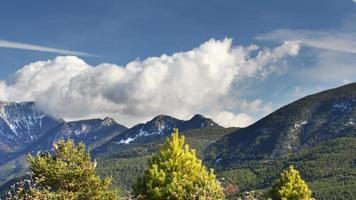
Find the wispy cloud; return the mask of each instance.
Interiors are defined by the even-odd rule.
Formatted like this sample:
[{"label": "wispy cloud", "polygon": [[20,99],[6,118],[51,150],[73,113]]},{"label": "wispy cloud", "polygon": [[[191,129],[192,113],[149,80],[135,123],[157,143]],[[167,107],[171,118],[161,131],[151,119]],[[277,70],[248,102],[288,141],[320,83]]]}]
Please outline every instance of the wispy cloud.
[{"label": "wispy cloud", "polygon": [[355,59],[356,53],[356,24],[355,26],[356,15],[353,15],[343,20],[341,26],[330,29],[322,29],[318,30],[314,29],[305,30],[299,29],[279,29],[254,37],[258,40],[273,41],[277,42],[287,40],[298,40],[302,46],[315,48],[311,51],[307,51],[309,56],[313,56],[308,61],[312,65],[300,65],[300,67],[294,69],[293,74],[296,78],[305,82],[308,81],[324,86],[330,87],[339,84],[343,84],[356,81],[356,63]]},{"label": "wispy cloud", "polygon": [[0,40],[0,48],[6,48],[19,49],[35,51],[47,52],[60,54],[65,55],[85,56],[96,56],[96,55],[85,52],[75,51],[64,49],[62,49],[47,47],[31,44],[26,43],[16,42],[4,40]]},{"label": "wispy cloud", "polygon": [[356,41],[354,40],[356,33],[354,32],[342,32],[338,30],[332,31],[324,31],[302,30],[279,29],[262,35],[257,36],[256,39],[261,40],[266,40],[279,41],[277,42],[288,40],[297,40],[301,41],[304,46],[307,46],[322,49],[342,52],[356,54]]}]

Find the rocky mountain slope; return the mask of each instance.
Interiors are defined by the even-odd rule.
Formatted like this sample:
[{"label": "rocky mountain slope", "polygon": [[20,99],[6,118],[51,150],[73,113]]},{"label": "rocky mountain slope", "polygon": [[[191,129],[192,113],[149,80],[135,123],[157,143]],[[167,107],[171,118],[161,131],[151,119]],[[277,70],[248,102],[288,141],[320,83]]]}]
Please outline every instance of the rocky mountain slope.
[{"label": "rocky mountain slope", "polygon": [[215,168],[219,177],[235,185],[241,191],[261,189],[269,187],[283,169],[293,164],[300,171],[303,178],[307,180],[313,191],[315,199],[356,199],[356,127],[355,123],[356,117],[356,83],[347,85],[308,96],[283,107],[248,127],[236,130],[209,146],[204,155],[205,164]]},{"label": "rocky mountain slope", "polygon": [[24,102],[20,103],[10,102],[4,102],[0,101],[0,164],[3,163],[18,153],[29,147],[33,143],[40,139],[40,138],[50,130],[64,122],[62,119],[58,119],[45,114],[36,107],[35,103],[31,102]]},{"label": "rocky mountain slope", "polygon": [[281,108],[250,126],[246,128],[240,129],[235,132],[228,135],[210,147],[207,154],[212,154],[205,159],[221,166],[226,167],[245,160],[279,159],[300,151],[305,148],[314,146],[326,141],[340,137],[351,136],[356,136],[356,83],[347,85],[308,96]]}]

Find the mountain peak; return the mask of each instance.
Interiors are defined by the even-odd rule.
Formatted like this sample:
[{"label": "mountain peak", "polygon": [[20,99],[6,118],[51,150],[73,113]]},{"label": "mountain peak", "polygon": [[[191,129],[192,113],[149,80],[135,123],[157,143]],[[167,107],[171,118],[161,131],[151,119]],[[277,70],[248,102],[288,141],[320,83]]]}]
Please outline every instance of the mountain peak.
[{"label": "mountain peak", "polygon": [[167,120],[176,119],[176,118],[166,115],[161,114],[159,115],[158,115],[148,122],[160,121],[164,121]]},{"label": "mountain peak", "polygon": [[203,115],[199,114],[195,114],[190,120],[197,120],[202,119],[206,119]]},{"label": "mountain peak", "polygon": [[194,115],[191,119],[187,121],[187,123],[192,124],[196,125],[194,126],[207,127],[219,127],[219,125],[212,120],[212,119],[204,117],[204,116],[200,114],[195,114],[197,115]]},{"label": "mountain peak", "polygon": [[114,119],[110,117],[105,117],[102,122],[102,124],[107,125],[108,126],[116,123]]}]

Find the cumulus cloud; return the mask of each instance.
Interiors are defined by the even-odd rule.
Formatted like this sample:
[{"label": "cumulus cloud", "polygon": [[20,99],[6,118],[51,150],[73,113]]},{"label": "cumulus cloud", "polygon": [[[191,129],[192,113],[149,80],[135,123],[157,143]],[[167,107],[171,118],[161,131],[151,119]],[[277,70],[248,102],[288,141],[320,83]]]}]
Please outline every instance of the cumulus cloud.
[{"label": "cumulus cloud", "polygon": [[[280,46],[273,49],[261,48],[255,45],[247,46],[232,46],[232,39],[216,40],[212,39],[189,51],[175,53],[171,55],[163,55],[159,57],[150,57],[141,61],[137,60],[131,62],[124,66],[104,63],[94,67],[89,65],[79,58],[74,56],[61,56],[52,60],[35,62],[25,66],[7,79],[0,81],[0,99],[15,101],[37,101],[40,106],[48,112],[69,119],[108,115],[116,118],[118,122],[131,125],[159,114],[168,114],[180,118],[186,118],[195,113],[210,113],[215,106],[219,106],[219,102],[227,96],[234,83],[240,83],[249,78],[263,77],[278,70],[278,64],[289,56],[297,56],[300,43],[292,41],[285,42]],[[246,125],[251,119],[244,115],[238,115],[228,119],[238,125]],[[227,115],[227,112],[220,115]]]},{"label": "cumulus cloud", "polygon": [[0,40],[0,48],[6,48],[19,49],[37,51],[48,52],[52,53],[56,53],[66,55],[85,56],[96,56],[94,55],[89,53],[62,49],[47,47],[32,44],[16,42],[4,40]]},{"label": "cumulus cloud", "polygon": [[218,124],[224,127],[245,127],[253,123],[254,122],[253,118],[248,115],[244,113],[237,114],[237,115],[231,112],[227,111],[222,111],[211,117],[218,123]]}]

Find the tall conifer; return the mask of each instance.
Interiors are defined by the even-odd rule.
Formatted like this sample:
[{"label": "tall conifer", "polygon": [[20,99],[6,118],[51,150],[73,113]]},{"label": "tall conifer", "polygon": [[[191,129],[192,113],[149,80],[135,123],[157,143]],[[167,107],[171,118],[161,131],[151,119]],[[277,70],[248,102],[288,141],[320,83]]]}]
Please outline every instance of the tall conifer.
[{"label": "tall conifer", "polygon": [[53,145],[54,154],[44,154],[34,157],[29,155],[28,159],[30,166],[32,182],[26,185],[25,184],[17,190],[16,194],[8,199],[54,200],[111,200],[118,199],[117,191],[110,190],[111,182],[111,178],[102,179],[95,174],[96,162],[91,161],[90,154],[86,152],[85,145],[82,143],[77,146],[75,145],[74,141],[70,140],[67,141],[61,140]]},{"label": "tall conifer", "polygon": [[196,156],[195,150],[191,150],[185,142],[184,136],[179,136],[177,128],[172,136],[168,139],[157,154],[153,156],[149,163],[149,166],[142,177],[134,188],[134,192],[136,196],[140,196],[144,199],[154,200],[173,199],[188,199],[217,200],[224,199],[223,191],[216,179],[213,170],[207,171],[200,160]]},{"label": "tall conifer", "polygon": [[305,182],[301,177],[298,171],[292,166],[290,166],[289,169],[281,173],[280,177],[273,186],[271,190],[269,191],[270,197],[274,200],[308,200],[312,199],[311,196],[311,192],[308,187],[308,186]]}]

